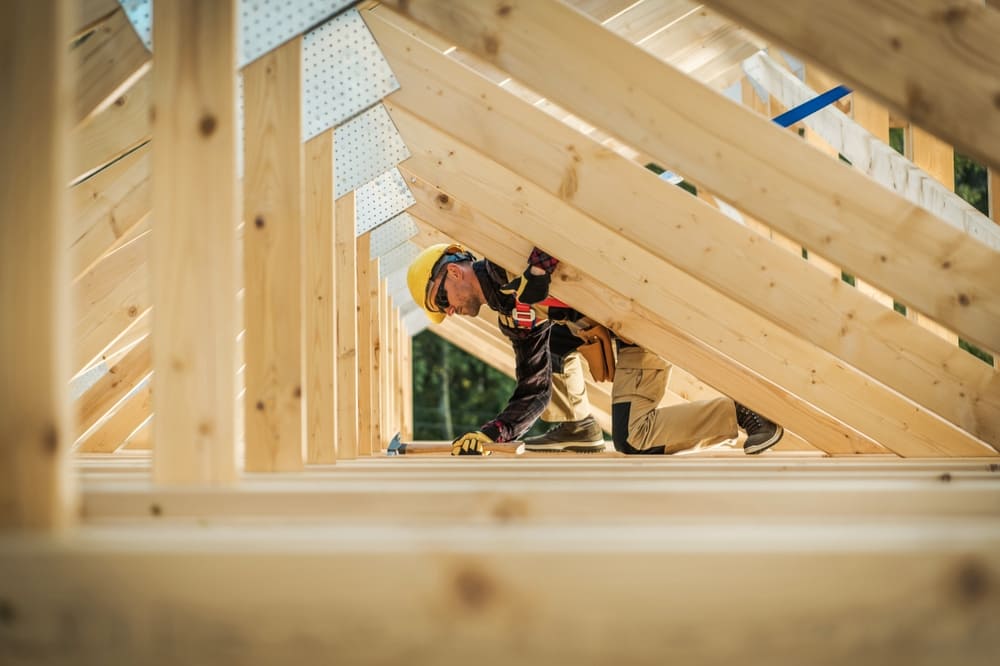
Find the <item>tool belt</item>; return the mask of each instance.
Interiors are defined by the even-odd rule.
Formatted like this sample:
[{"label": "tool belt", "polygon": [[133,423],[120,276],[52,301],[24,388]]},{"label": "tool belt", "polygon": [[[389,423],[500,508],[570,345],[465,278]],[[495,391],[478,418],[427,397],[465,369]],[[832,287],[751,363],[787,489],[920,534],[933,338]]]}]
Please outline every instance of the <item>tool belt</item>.
[{"label": "tool belt", "polygon": [[602,325],[597,323],[593,323],[587,328],[572,328],[573,332],[584,341],[577,349],[586,360],[593,378],[596,382],[613,381],[616,367],[616,360],[612,338],[610,331]]}]

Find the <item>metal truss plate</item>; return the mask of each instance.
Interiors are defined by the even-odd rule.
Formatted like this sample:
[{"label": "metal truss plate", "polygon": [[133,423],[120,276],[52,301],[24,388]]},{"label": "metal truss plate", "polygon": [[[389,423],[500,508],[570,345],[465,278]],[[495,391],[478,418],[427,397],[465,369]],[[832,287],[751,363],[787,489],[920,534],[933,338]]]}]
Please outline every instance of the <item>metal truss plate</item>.
[{"label": "metal truss plate", "polygon": [[403,277],[403,285],[405,288],[405,273],[411,261],[419,254],[420,250],[417,246],[408,242],[406,242],[391,249],[386,253],[380,257],[379,266],[379,274],[380,278],[386,278],[398,272],[402,273]]},{"label": "metal truss plate", "polygon": [[[238,28],[239,32],[237,62],[242,67],[297,35],[301,34],[349,5],[354,0],[242,0],[239,4]],[[148,49],[152,50],[152,0],[118,0],[140,38]]]},{"label": "metal truss plate", "polygon": [[356,212],[357,236],[370,231],[401,213],[416,202],[398,169],[394,167],[377,178],[357,189],[355,203]]},{"label": "metal truss plate", "polygon": [[383,105],[378,104],[335,129],[335,197],[338,198],[374,179],[410,156],[408,149]]},{"label": "metal truss plate", "polygon": [[371,232],[370,245],[370,259],[385,255],[388,251],[407,241],[418,233],[418,228],[410,215],[404,212],[378,227]]},{"label": "metal truss plate", "polygon": [[305,140],[338,125],[368,108],[399,87],[398,83],[367,27],[356,10],[350,9],[304,35],[303,42],[303,128]]}]

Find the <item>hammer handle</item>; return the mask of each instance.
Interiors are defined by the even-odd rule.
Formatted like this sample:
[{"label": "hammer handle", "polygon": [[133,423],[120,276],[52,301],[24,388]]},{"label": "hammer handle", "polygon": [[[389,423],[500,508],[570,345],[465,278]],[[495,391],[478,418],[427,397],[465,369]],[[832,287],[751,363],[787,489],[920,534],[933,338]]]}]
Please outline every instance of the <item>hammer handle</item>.
[{"label": "hammer handle", "polygon": [[[405,455],[430,454],[450,454],[452,450],[452,444],[449,442],[444,442],[438,443],[420,442],[418,443],[403,443],[401,453]],[[493,455],[521,455],[524,451],[524,446],[523,442],[515,441],[514,442],[492,443],[483,444],[485,449],[492,452]]]}]

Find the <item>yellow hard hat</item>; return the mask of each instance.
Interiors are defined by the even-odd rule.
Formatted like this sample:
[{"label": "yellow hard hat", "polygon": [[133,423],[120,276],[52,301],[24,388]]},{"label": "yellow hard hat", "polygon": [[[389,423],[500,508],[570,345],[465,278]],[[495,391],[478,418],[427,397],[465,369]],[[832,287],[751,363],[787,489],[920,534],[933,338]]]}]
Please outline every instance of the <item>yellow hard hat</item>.
[{"label": "yellow hard hat", "polygon": [[422,307],[433,324],[441,323],[446,315],[432,306],[429,299],[429,291],[434,278],[441,268],[452,262],[459,261],[474,260],[474,256],[461,245],[457,244],[435,244],[421,251],[409,266],[407,274],[407,284],[413,300]]}]

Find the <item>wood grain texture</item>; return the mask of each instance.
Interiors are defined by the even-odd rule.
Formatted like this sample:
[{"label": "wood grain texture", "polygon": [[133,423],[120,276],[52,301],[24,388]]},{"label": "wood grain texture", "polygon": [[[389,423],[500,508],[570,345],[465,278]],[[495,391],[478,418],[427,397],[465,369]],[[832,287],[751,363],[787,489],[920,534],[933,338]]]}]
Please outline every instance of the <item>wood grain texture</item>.
[{"label": "wood grain texture", "polygon": [[357,281],[356,226],[355,195],[351,192],[336,200],[334,222],[334,240],[335,246],[333,270],[335,289],[335,300],[336,356],[335,371],[337,390],[336,404],[337,420],[337,458],[350,460],[357,458],[359,451],[359,407],[357,335]]},{"label": "wood grain texture", "polygon": [[71,189],[70,252],[71,275],[76,279],[86,272],[105,254],[119,247],[132,229],[146,220],[152,207],[150,172],[151,164],[150,147],[146,144],[94,176]]},{"label": "wood grain texture", "polygon": [[236,1],[184,1],[154,4],[154,39],[158,51],[153,94],[153,145],[171,149],[153,149],[153,188],[154,216],[163,223],[156,226],[151,247],[151,283],[153,298],[153,362],[158,390],[154,394],[154,480],[166,484],[226,484],[236,482],[234,385],[236,370],[236,281],[238,201],[236,153],[237,127],[236,88]]},{"label": "wood grain texture", "polygon": [[0,106],[0,311],[4,322],[0,329],[0,517],[0,528],[50,530],[73,522],[75,494],[67,461],[73,437],[68,400],[70,325],[68,294],[66,161],[68,146],[68,83],[72,75],[64,47],[71,29],[68,4],[57,0],[13,0],[0,4],[0,81],[6,99]]},{"label": "wood grain texture", "polygon": [[373,447],[375,413],[372,407],[375,393],[375,356],[372,326],[373,310],[370,292],[371,270],[377,271],[377,267],[370,257],[371,233],[367,232],[356,238],[357,335],[358,393],[357,399],[358,413],[358,456],[371,456]]},{"label": "wood grain texture", "polygon": [[[449,133],[580,209],[609,228],[795,334],[870,375],[978,437],[1000,444],[1000,381],[990,369],[966,353],[939,340],[861,294],[842,280],[839,268],[829,277],[719,212],[704,205],[680,189],[667,186],[655,176],[554,119],[384,22],[373,11],[367,19],[403,87],[387,103],[392,113],[402,107],[447,129]],[[974,393],[973,409],[956,395]]]},{"label": "wood grain texture", "polygon": [[78,183],[149,140],[151,136],[152,76],[148,71],[108,106],[96,114],[84,125],[74,128],[71,134],[70,179],[71,183]]},{"label": "wood grain texture", "polygon": [[73,105],[71,121],[74,126],[81,124],[110,103],[151,67],[152,57],[135,32],[123,10],[118,10],[100,24],[92,34],[72,51],[76,61],[75,101]]},{"label": "wood grain texture", "polygon": [[1000,254],[942,223],[932,215],[898,197],[886,196],[884,189],[846,166],[836,163],[768,121],[750,113],[553,0],[509,5],[510,11],[498,13],[489,5],[471,0],[441,3],[412,0],[389,3],[495,64],[585,120],[648,152],[661,163],[707,186],[732,203],[836,263],[987,348],[1000,340]]},{"label": "wood grain texture", "polygon": [[337,456],[337,434],[340,424],[337,406],[336,356],[337,334],[335,323],[337,311],[334,239],[334,131],[329,130],[305,142],[304,259],[305,374],[306,396],[306,463],[335,463]]},{"label": "wood grain texture", "polygon": [[303,413],[302,324],[302,191],[303,174],[301,93],[301,38],[293,39],[244,68],[245,134],[244,220],[246,225],[244,251],[246,382],[246,464],[246,471],[293,471],[302,469],[304,453]]},{"label": "wood grain texture", "polygon": [[[406,172],[447,190],[430,188],[417,199],[451,214],[458,206],[449,197],[459,197],[459,201],[475,201],[477,209],[490,211],[491,219],[508,231],[527,235],[535,246],[557,251],[561,258],[575,266],[585,266],[590,276],[629,295],[628,305],[621,303],[617,314],[591,312],[598,299],[574,302],[587,304],[583,309],[616,331],[642,308],[660,312],[657,322],[702,341],[711,341],[711,347],[781,386],[788,394],[809,402],[896,451],[922,455],[996,454],[990,447],[901,399],[897,394],[871,384],[867,378],[829,358],[808,343],[793,336],[650,255],[646,249],[625,240],[521,178],[501,168],[451,138],[395,110],[394,121],[415,154],[405,164]],[[789,402],[777,410],[753,404],[765,391],[762,384],[752,391],[730,390],[714,379],[710,382],[734,398],[785,422],[801,433],[806,431],[791,424]],[[624,331],[625,337],[638,340],[672,362],[678,353],[653,347],[664,340],[651,341]],[[680,363],[705,378],[685,359]],[[611,275],[621,269],[620,281]],[[848,407],[844,400],[858,401]],[[812,412],[813,426],[818,415]]]},{"label": "wood grain texture", "polygon": [[[995,47],[996,35],[1000,33],[1000,13],[973,2],[944,3],[937,0],[888,0],[873,4],[864,0],[830,3],[820,0],[807,0],[793,5],[775,0],[747,3],[737,0],[710,0],[704,4],[732,17],[752,30],[818,62],[842,77],[848,85],[865,91],[892,109],[994,167],[1000,166],[1000,86],[996,74],[1000,66],[1000,55]],[[884,63],[882,67],[871,67],[872,62]]]}]

